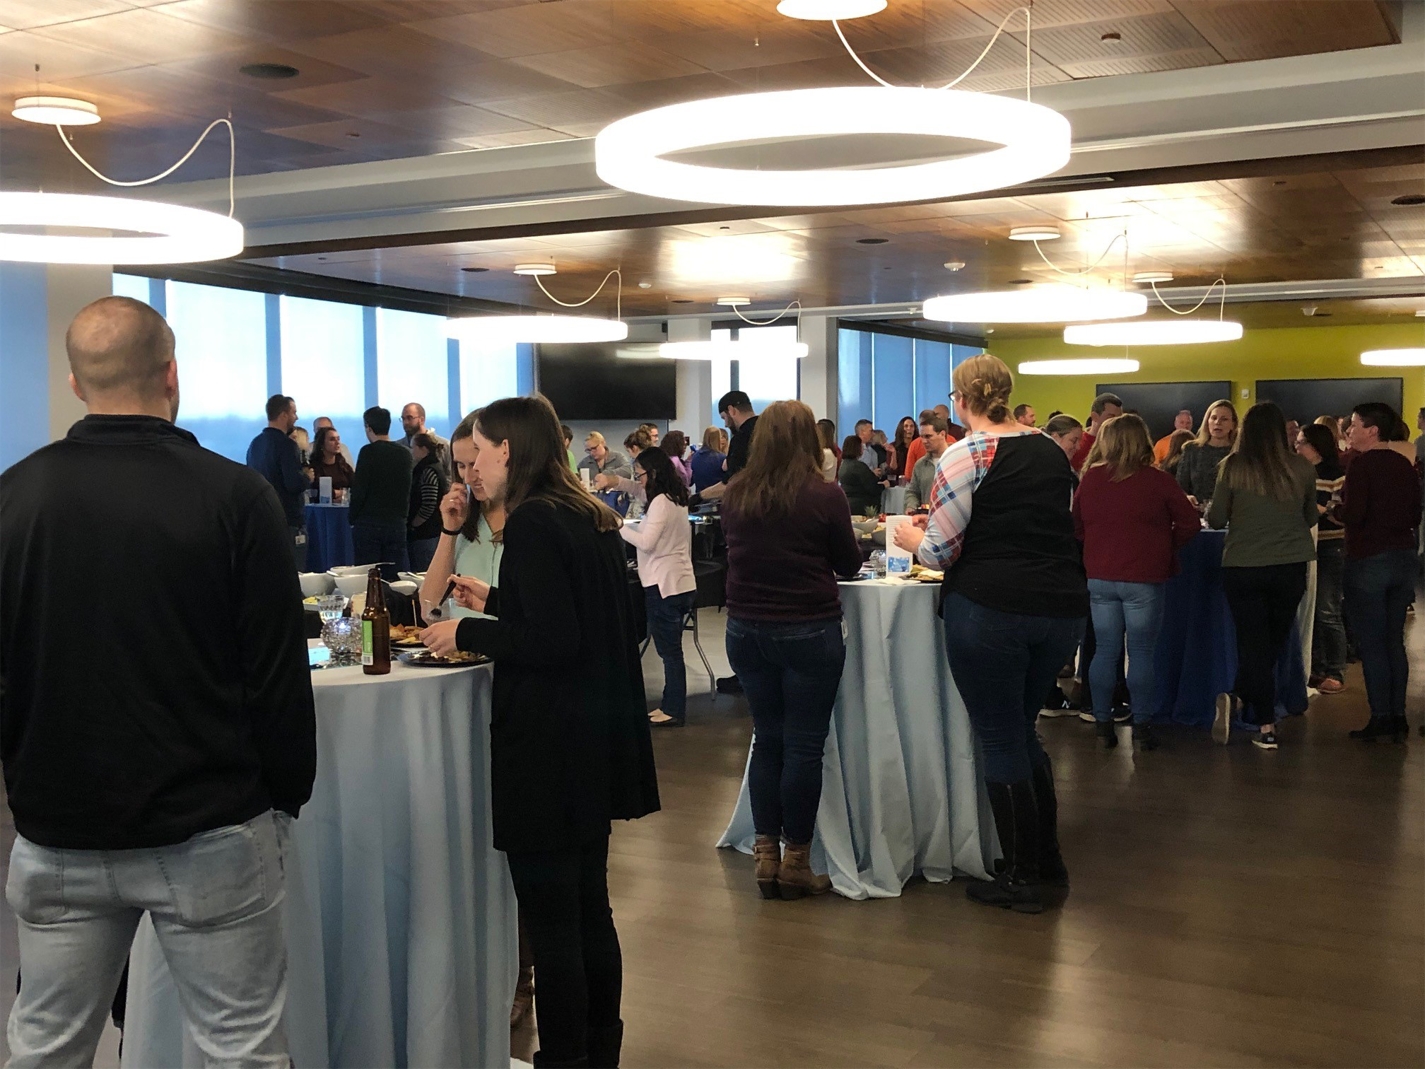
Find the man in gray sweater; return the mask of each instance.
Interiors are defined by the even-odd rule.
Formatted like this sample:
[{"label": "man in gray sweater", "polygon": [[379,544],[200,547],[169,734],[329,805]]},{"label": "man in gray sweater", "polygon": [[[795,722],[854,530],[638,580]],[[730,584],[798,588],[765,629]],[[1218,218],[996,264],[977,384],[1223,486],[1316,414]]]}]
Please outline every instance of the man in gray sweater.
[{"label": "man in gray sweater", "polygon": [[920,412],[919,423],[920,435],[926,454],[917,461],[911,473],[907,488],[905,509],[909,512],[929,505],[934,476],[940,459],[949,445],[947,420],[932,409]]}]

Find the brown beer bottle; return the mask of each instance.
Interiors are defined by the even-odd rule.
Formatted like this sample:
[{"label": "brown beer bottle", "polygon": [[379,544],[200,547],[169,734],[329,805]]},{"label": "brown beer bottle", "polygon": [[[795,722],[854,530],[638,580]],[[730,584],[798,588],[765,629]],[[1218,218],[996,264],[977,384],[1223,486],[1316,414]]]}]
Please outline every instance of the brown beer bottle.
[{"label": "brown beer bottle", "polygon": [[380,577],[379,568],[372,568],[369,573],[365,606],[362,616],[362,661],[364,675],[388,675],[391,669],[390,616],[384,601],[384,587]]}]

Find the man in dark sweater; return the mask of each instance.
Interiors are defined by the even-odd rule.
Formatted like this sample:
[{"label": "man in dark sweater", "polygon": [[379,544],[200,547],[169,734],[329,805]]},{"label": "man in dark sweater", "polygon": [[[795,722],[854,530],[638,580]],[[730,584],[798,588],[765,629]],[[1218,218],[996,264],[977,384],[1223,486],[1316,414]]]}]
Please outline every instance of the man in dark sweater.
[{"label": "man in dark sweater", "polygon": [[268,425],[250,444],[246,457],[247,466],[260,473],[274,489],[282,506],[289,530],[295,564],[298,571],[306,571],[305,496],[311,485],[311,478],[302,468],[299,448],[290,436],[297,421],[296,403],[292,398],[278,394],[269,398],[266,404]]},{"label": "man in dark sweater", "polygon": [[388,582],[396,580],[398,572],[409,569],[406,529],[413,464],[411,452],[389,439],[392,415],[386,408],[373,407],[364,412],[363,419],[369,444],[360,451],[352,485],[349,515],[357,564],[382,564],[382,575]]},{"label": "man in dark sweater", "polygon": [[728,429],[732,432],[725,467],[729,479],[745,467],[749,456],[751,439],[758,418],[754,413],[750,399],[746,393],[741,391],[731,391],[723,396],[718,403],[718,409]]},{"label": "man in dark sweater", "polygon": [[8,1026],[12,1065],[90,1065],[138,923],[147,911],[185,1007],[188,1028],[213,1064],[289,1064],[282,1022],[286,991],[283,853],[289,821],[311,794],[316,760],[314,711],[297,577],[292,571],[287,522],[274,490],[256,473],[201,448],[191,434],[174,426],[179,395],[173,333],[155,310],[127,298],[109,296],[81,310],[66,334],[73,388],[90,412],[64,437],[0,473],[0,757],[16,832],[6,897],[16,913],[22,982]]}]

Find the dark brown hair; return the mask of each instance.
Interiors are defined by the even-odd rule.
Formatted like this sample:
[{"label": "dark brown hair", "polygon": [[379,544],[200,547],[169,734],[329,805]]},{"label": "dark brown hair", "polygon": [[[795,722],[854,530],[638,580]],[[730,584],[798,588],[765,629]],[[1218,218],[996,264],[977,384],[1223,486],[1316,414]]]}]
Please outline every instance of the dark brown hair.
[{"label": "dark brown hair", "polygon": [[1218,484],[1232,489],[1288,501],[1297,490],[1292,468],[1292,454],[1287,444],[1285,419],[1280,409],[1270,401],[1252,405],[1243,418],[1232,451],[1219,465]]},{"label": "dark brown hair", "polygon": [[791,513],[802,490],[811,481],[821,482],[822,449],[816,427],[816,419],[810,407],[799,401],[777,401],[765,408],[755,425],[746,467],[731,479],[723,499],[723,509],[756,518],[785,517]]},{"label": "dark brown hair", "polygon": [[412,440],[412,446],[419,446],[427,451],[434,459],[437,464],[443,463],[445,454],[445,445],[430,432],[426,431],[416,435]]},{"label": "dark brown hair", "polygon": [[688,447],[688,440],[681,430],[670,430],[661,440],[660,447],[671,457],[682,458]]}]

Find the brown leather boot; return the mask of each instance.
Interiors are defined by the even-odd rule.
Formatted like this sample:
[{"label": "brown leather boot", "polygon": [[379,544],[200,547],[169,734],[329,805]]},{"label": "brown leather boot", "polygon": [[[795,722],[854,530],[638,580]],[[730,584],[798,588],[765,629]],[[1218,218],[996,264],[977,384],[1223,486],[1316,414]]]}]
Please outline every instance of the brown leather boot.
[{"label": "brown leather boot", "polygon": [[765,899],[779,899],[778,881],[778,872],[781,861],[781,851],[779,838],[775,836],[757,835],[754,843],[755,877],[760,892]]},{"label": "brown leather boot", "polygon": [[831,889],[831,882],[828,876],[813,873],[810,866],[810,844],[799,845],[787,843],[777,878],[777,885],[783,900],[794,900],[805,896],[823,894]]}]

